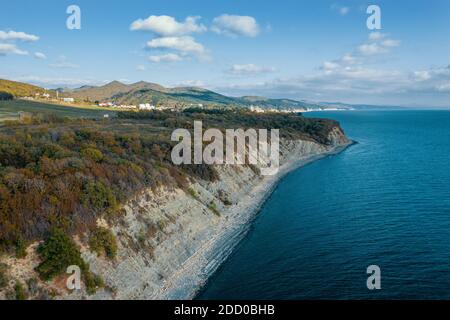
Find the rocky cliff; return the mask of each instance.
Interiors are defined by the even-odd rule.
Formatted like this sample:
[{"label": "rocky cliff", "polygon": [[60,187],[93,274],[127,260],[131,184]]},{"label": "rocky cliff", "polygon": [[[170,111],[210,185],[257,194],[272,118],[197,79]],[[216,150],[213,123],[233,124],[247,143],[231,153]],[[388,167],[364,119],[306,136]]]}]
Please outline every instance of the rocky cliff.
[{"label": "rocky cliff", "polygon": [[[291,170],[321,157],[341,151],[351,143],[339,127],[334,127],[329,133],[329,144],[320,144],[312,140],[280,141],[280,156],[281,168],[276,176],[261,177],[253,167],[224,165],[217,168],[220,178],[214,182],[194,180],[188,190],[175,189],[145,190],[125,203],[123,216],[115,222],[99,220],[98,224],[112,230],[118,241],[118,253],[114,261],[99,257],[80,241],[81,250],[83,258],[90,266],[92,272],[102,277],[106,286],[94,295],[88,297],[84,289],[70,293],[64,288],[65,278],[44,285],[53,290],[57,298],[70,299],[171,299],[192,298],[208,277],[227,256],[238,241],[243,237],[251,220],[280,178]],[[28,258],[24,261],[9,258],[3,262],[9,266],[11,278],[26,280],[33,276],[38,260],[34,251],[35,245],[28,248]]]}]

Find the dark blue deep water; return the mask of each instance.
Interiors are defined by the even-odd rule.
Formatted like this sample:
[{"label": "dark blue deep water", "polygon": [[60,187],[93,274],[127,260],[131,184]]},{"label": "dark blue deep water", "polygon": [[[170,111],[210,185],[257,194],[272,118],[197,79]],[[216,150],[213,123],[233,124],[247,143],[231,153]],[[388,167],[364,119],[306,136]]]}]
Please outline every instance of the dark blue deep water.
[{"label": "dark blue deep water", "polygon": [[[306,115],[332,118],[340,121],[348,136],[359,142],[339,155],[326,158],[299,169],[282,180],[253,223],[251,230],[232,255],[210,279],[198,298],[205,299],[450,299],[450,111],[354,111]],[[366,286],[366,268],[373,263],[381,268],[381,290],[369,291]]]}]

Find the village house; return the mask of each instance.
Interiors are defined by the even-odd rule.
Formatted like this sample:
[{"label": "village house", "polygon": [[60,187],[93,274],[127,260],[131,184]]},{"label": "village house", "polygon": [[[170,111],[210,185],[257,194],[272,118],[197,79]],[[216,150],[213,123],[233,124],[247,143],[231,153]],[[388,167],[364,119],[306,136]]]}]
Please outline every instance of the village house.
[{"label": "village house", "polygon": [[139,106],[139,110],[154,110],[157,108],[153,105],[148,104],[150,103],[146,103],[144,104],[140,104]]},{"label": "village house", "polygon": [[137,109],[137,106],[135,105],[120,105],[118,106],[112,106],[120,109]]},{"label": "village house", "polygon": [[252,106],[254,105],[250,106],[250,111],[258,113],[263,113],[266,111],[258,106]]}]

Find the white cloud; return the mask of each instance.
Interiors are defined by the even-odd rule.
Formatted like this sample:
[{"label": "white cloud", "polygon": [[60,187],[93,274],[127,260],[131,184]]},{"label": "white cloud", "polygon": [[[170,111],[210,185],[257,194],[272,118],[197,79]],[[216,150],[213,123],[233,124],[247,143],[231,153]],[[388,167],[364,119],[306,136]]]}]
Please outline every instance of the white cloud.
[{"label": "white cloud", "polygon": [[146,71],[147,67],[146,69],[146,66],[142,65],[137,65],[136,68],[137,71]]},{"label": "white cloud", "polygon": [[365,55],[374,55],[378,54],[385,53],[388,51],[387,48],[377,43],[370,43],[368,44],[363,44],[358,47],[358,48],[360,52],[361,53]]},{"label": "white cloud", "polygon": [[213,22],[212,31],[213,31],[219,34],[225,34],[231,36],[239,36],[256,37],[260,32],[260,28],[257,22],[253,17],[249,16],[245,16],[231,15],[225,14],[218,17],[214,18]]},{"label": "white cloud", "polygon": [[275,72],[276,70],[275,68],[271,67],[266,67],[260,66],[253,64],[236,64],[232,66],[231,67],[227,72],[234,75],[255,75],[259,74]]},{"label": "white cloud", "polygon": [[437,90],[443,92],[450,92],[450,82],[446,82],[448,83],[444,83],[437,86]]},{"label": "white cloud", "polygon": [[380,40],[386,37],[386,35],[382,33],[378,32],[371,32],[369,35],[369,40],[376,41]]},{"label": "white cloud", "polygon": [[349,7],[343,7],[339,8],[339,13],[342,15],[347,15],[349,13],[350,9]]},{"label": "white cloud", "polygon": [[354,64],[358,63],[358,59],[352,55],[350,54],[346,54],[342,57],[341,61],[347,64]]},{"label": "white cloud", "polygon": [[14,40],[29,42],[38,41],[40,37],[30,34],[29,34],[22,32],[10,31],[6,32],[0,30],[0,40],[5,41],[16,41]]},{"label": "white cloud", "polygon": [[331,10],[333,10],[339,13],[339,14],[343,16],[347,15],[350,11],[350,7],[344,6],[342,6],[338,4],[334,4],[332,5],[331,6]]},{"label": "white cloud", "polygon": [[388,40],[384,40],[381,44],[385,47],[397,47],[399,46],[401,42],[398,40],[386,39]]},{"label": "white cloud", "polygon": [[329,61],[325,61],[323,64],[323,69],[327,71],[335,70],[336,69],[340,67],[340,65],[336,62]]},{"label": "white cloud", "polygon": [[190,36],[184,36],[180,37],[167,37],[157,38],[150,40],[147,44],[147,48],[154,49],[171,49],[186,53],[190,53],[194,54],[201,55],[205,53],[205,49],[202,44],[196,42],[194,38]]},{"label": "white cloud", "polygon": [[425,70],[426,71],[416,71],[413,73],[417,81],[423,81],[431,79],[432,76],[431,75],[429,71]]},{"label": "white cloud", "polygon": [[314,74],[282,79],[277,79],[257,84],[252,83],[229,86],[225,86],[219,89],[226,93],[234,95],[262,95],[282,98],[306,99],[324,101],[338,101],[360,103],[397,104],[418,103],[424,106],[431,105],[440,105],[450,107],[450,68],[444,67],[410,72],[397,70],[386,70],[367,67],[361,65],[351,66],[340,66],[329,69],[322,68],[320,72]]},{"label": "white cloud", "polygon": [[21,50],[14,44],[4,43],[0,43],[0,56],[4,56],[9,54],[22,55],[28,55],[28,52],[26,51]]},{"label": "white cloud", "polygon": [[260,83],[242,83],[214,88],[232,95],[259,95],[282,98],[305,99],[320,101],[338,101],[358,103],[393,104],[407,104],[411,103],[425,105],[450,106],[450,66],[420,70],[408,71],[378,68],[373,64],[378,61],[373,59],[372,55],[389,53],[393,48],[400,45],[400,41],[391,39],[386,34],[376,33],[371,33],[367,42],[358,46],[351,52],[337,59],[325,61],[313,74],[274,80]]},{"label": "white cloud", "polygon": [[69,62],[58,62],[56,63],[48,65],[53,68],[62,69],[74,69],[79,68],[79,65],[74,64]]},{"label": "white cloud", "polygon": [[389,52],[390,48],[398,47],[402,41],[390,39],[386,39],[387,35],[379,32],[373,32],[369,34],[369,42],[363,44],[358,47],[359,52],[364,55],[374,55],[381,54]]},{"label": "white cloud", "polygon": [[47,58],[45,54],[40,52],[35,52],[34,55],[35,58],[40,59],[45,59]]},{"label": "white cloud", "polygon": [[155,63],[168,62],[175,62],[182,61],[183,59],[183,57],[177,54],[171,53],[167,53],[169,54],[159,55],[153,55],[148,57],[148,60]]},{"label": "white cloud", "polygon": [[206,31],[208,29],[203,25],[196,22],[201,17],[194,16],[190,16],[186,18],[184,22],[178,22],[174,17],[164,15],[158,16],[153,15],[144,20],[142,19],[135,20],[131,25],[130,29],[133,31],[139,30],[146,31],[150,31],[160,36],[168,37],[169,36],[180,36],[187,35],[193,33],[197,33]]}]

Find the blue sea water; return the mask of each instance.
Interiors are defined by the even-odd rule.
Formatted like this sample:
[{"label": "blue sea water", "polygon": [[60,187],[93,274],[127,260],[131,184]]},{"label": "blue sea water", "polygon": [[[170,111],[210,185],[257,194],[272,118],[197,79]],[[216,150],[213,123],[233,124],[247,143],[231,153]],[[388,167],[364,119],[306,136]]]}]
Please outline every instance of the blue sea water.
[{"label": "blue sea water", "polygon": [[[353,111],[310,114],[306,116],[325,117],[339,120],[347,135],[358,143],[340,154],[320,160],[297,170],[284,178],[262,208],[247,235],[236,248],[234,252],[209,280],[197,299],[450,299],[450,111]],[[378,265],[381,269],[381,290],[368,290],[366,269],[370,265]]]}]

